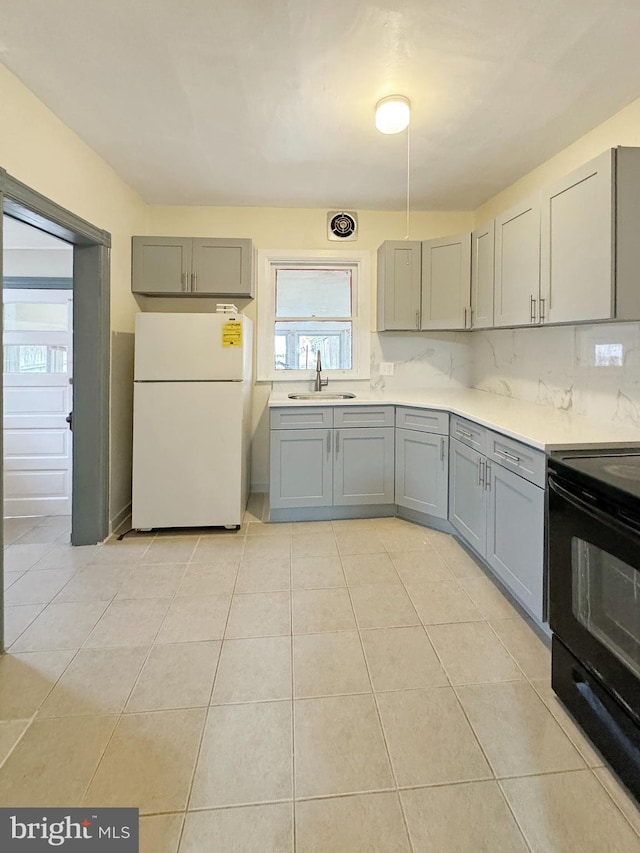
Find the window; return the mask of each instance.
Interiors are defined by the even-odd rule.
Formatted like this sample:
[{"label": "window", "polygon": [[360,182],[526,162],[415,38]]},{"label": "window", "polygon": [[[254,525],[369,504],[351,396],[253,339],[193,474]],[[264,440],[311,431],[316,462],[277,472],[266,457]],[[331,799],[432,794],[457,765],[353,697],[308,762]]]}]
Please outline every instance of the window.
[{"label": "window", "polygon": [[266,380],[311,379],[315,374],[317,352],[321,355],[322,369],[330,378],[345,379],[369,378],[369,259],[365,253],[327,252],[297,252],[261,252],[259,270],[259,298],[258,379]]}]

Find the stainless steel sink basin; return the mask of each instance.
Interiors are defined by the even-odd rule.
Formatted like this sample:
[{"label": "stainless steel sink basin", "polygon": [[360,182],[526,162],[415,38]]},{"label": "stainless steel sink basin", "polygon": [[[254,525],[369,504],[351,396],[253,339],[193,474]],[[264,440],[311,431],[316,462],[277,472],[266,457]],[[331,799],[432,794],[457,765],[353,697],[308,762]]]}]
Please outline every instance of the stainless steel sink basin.
[{"label": "stainless steel sink basin", "polygon": [[308,400],[325,401],[351,399],[355,398],[355,394],[346,392],[345,393],[310,392],[312,393],[294,393],[288,394],[288,399],[310,401]]}]

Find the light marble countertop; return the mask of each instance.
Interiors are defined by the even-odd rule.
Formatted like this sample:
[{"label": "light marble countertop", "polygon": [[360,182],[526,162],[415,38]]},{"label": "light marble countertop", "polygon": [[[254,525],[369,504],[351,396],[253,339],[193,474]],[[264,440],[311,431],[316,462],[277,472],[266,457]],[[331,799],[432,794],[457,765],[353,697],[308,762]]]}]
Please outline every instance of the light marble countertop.
[{"label": "light marble countertop", "polygon": [[428,390],[407,389],[390,391],[357,390],[355,399],[339,400],[324,400],[320,397],[311,401],[289,400],[286,391],[273,391],[269,400],[269,407],[326,406],[397,405],[444,410],[463,417],[541,450],[548,451],[561,449],[615,446],[640,447],[640,431],[637,427],[595,421],[573,413],[473,389],[446,390],[438,389]]}]

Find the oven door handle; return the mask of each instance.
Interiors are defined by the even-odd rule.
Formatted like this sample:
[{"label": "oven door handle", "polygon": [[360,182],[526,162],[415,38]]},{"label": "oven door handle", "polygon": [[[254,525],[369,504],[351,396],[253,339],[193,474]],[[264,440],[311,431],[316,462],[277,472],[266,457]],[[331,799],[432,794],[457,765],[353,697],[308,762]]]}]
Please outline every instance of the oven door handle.
[{"label": "oven door handle", "polygon": [[640,538],[640,530],[631,523],[626,523],[617,517],[609,515],[583,500],[574,493],[559,484],[557,480],[550,476],[548,482],[550,489],[555,492],[562,498],[576,508],[586,513],[600,523],[605,525],[612,529],[633,535],[636,538]]}]

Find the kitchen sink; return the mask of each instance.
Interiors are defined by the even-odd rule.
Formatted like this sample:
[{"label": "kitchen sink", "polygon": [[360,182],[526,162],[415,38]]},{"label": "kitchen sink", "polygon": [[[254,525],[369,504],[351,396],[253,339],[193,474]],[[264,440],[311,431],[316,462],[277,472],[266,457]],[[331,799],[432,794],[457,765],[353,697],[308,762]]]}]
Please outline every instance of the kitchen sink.
[{"label": "kitchen sink", "polygon": [[334,400],[353,399],[356,395],[348,392],[342,393],[314,392],[309,393],[292,393],[287,395],[289,399],[310,401],[308,400],[329,401]]}]

